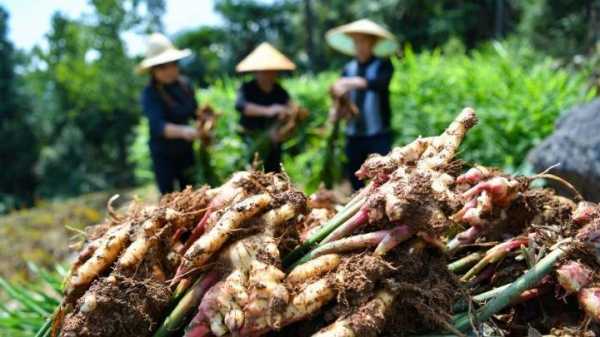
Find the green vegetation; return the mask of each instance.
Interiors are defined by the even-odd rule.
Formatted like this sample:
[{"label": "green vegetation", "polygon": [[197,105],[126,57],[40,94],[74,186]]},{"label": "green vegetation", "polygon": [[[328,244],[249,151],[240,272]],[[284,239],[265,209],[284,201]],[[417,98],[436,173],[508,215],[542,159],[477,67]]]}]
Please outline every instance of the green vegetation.
[{"label": "green vegetation", "polygon": [[62,297],[62,280],[66,274],[66,270],[62,266],[57,266],[54,271],[49,271],[39,268],[35,265],[29,263],[29,269],[36,277],[36,281],[31,283],[24,284],[15,282],[10,282],[5,279],[0,277],[0,288],[2,291],[0,294],[0,337],[29,337],[33,336],[46,324],[47,320],[51,315],[60,302]]},{"label": "green vegetation", "polygon": [[592,98],[595,92],[587,87],[589,72],[570,72],[557,67],[555,60],[537,53],[525,44],[512,43],[494,43],[466,54],[460,51],[448,50],[445,54],[440,50],[415,54],[407,50],[404,58],[396,63],[396,74],[392,86],[392,97],[395,114],[394,125],[398,133],[396,143],[401,144],[413,139],[417,136],[435,134],[441,131],[451,121],[453,114],[466,105],[474,106],[482,121],[470,134],[464,145],[465,160],[502,167],[513,172],[521,165],[527,152],[553,131],[555,120],[563,110]]},{"label": "green vegetation", "polygon": [[29,107],[26,96],[22,93],[23,83],[16,75],[14,69],[18,60],[12,44],[6,37],[8,29],[8,14],[0,5],[0,132],[3,136],[3,140],[0,144],[0,159],[4,164],[3,172],[0,176],[0,214],[11,208],[21,207],[32,203],[36,184],[36,180],[33,170],[39,151],[36,140],[31,129],[31,123],[26,113]]},{"label": "green vegetation", "polygon": [[[439,133],[464,106],[470,105],[477,109],[481,122],[470,135],[465,144],[465,160],[502,167],[512,171],[519,169],[528,150],[538,143],[553,130],[555,120],[563,110],[592,98],[595,92],[587,86],[588,71],[571,72],[556,67],[554,59],[538,55],[527,44],[509,43],[495,43],[467,53],[454,42],[445,48],[416,54],[408,47],[402,59],[394,59],[396,72],[391,85],[393,117],[396,144],[404,144],[420,135],[426,136]],[[296,101],[310,110],[310,118],[300,126],[294,137],[285,143],[284,167],[293,180],[310,192],[317,188],[322,170],[327,137],[331,127],[326,121],[329,107],[328,87],[336,77],[336,73],[327,72],[316,76],[303,76],[284,79],[282,83],[290,92]],[[218,122],[215,145],[209,149],[212,165],[221,181],[231,173],[244,167],[251,157],[238,134],[238,113],[234,110],[235,90],[239,83],[239,79],[227,79],[216,83],[209,88],[199,91],[198,98],[201,104],[209,103],[223,113]],[[132,152],[136,161],[136,177],[142,181],[152,182],[148,151],[146,146],[147,128],[143,123],[137,129],[137,138]],[[335,161],[339,173],[344,159],[339,143]]]},{"label": "green vegetation", "polygon": [[[468,103],[476,105],[491,125],[503,125],[487,137],[501,144],[487,142],[476,156],[490,163],[517,168],[527,149],[550,131],[551,125],[559,110],[589,97],[587,93],[575,93],[591,71],[567,72],[554,67],[554,61],[538,56],[541,51],[560,58],[560,64],[597,64],[593,46],[599,39],[596,19],[600,14],[600,7],[589,2],[560,2],[549,0],[507,1],[457,1],[445,0],[424,3],[412,0],[349,1],[280,0],[267,2],[254,0],[215,0],[215,11],[222,16],[224,24],[216,27],[200,26],[172,37],[179,47],[193,49],[195,57],[180,62],[184,71],[201,88],[200,97],[225,113],[218,131],[219,142],[212,151],[212,162],[220,179],[247,162],[245,146],[235,134],[237,126],[232,107],[237,80],[232,80],[234,65],[260,42],[267,40],[288,54],[299,66],[298,74],[310,72],[312,76],[288,79],[286,84],[294,96],[314,113],[298,135],[286,143],[285,167],[293,177],[299,177],[308,190],[314,190],[324,158],[334,158],[331,172],[334,180],[339,177],[343,156],[338,152],[329,157],[322,154],[329,131],[324,122],[327,110],[327,86],[347,59],[326,46],[323,36],[328,29],[361,17],[368,17],[384,24],[405,44],[411,44],[415,52],[397,61],[398,73],[394,84],[397,143],[419,133],[428,134],[438,129],[458,106]],[[139,134],[144,122],[139,103],[139,95],[146,79],[132,72],[139,58],[128,54],[122,35],[162,30],[165,0],[89,0],[89,12],[74,18],[58,11],[53,15],[50,29],[43,42],[46,48],[35,47],[31,50],[16,50],[7,38],[9,14],[0,9],[0,126],[5,141],[0,146],[1,160],[12,163],[0,180],[0,213],[35,204],[36,200],[58,198],[117,188],[128,188],[151,180],[145,143]],[[526,53],[505,46],[507,53],[486,46],[492,38],[503,39],[512,35],[530,43],[538,52],[526,48]],[[440,53],[439,48],[456,39],[466,47],[466,52]],[[491,137],[507,130],[508,138]],[[508,150],[510,158],[498,155]]]},{"label": "green vegetation", "polygon": [[[0,111],[0,130],[5,138],[0,147],[0,162],[10,163],[0,179],[0,213],[32,205],[36,200],[69,196],[108,189],[130,187],[135,184],[127,150],[132,140],[131,129],[139,123],[140,113],[138,98],[143,79],[132,72],[137,61],[128,55],[120,33],[132,30],[151,31],[160,28],[160,16],[165,4],[161,1],[138,1],[94,0],[89,2],[94,17],[72,18],[58,11],[52,16],[50,31],[45,35],[47,48],[34,47],[31,51],[17,51],[7,39],[9,15],[0,6]],[[142,17],[140,7],[148,9]]]}]

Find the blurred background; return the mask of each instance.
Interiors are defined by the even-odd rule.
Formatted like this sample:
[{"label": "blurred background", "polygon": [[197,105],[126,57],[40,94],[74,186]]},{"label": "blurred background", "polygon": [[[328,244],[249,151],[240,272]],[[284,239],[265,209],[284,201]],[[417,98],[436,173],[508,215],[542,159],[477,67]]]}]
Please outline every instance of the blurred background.
[{"label": "blurred background", "polygon": [[[158,31],[168,34],[179,48],[191,48],[195,56],[181,62],[183,72],[195,83],[200,104],[210,104],[221,113],[207,160],[198,162],[197,183],[217,183],[246,165],[247,149],[238,134],[238,114],[234,109],[235,91],[241,80],[233,71],[236,63],[262,41],[268,41],[291,57],[300,68],[282,81],[295,100],[310,111],[310,115],[284,145],[284,168],[295,182],[310,194],[326,176],[328,186],[339,182],[343,162],[342,139],[338,139],[332,153],[327,152],[329,96],[328,88],[348,59],[325,46],[324,33],[332,27],[365,17],[386,25],[398,38],[403,49],[392,60],[395,66],[391,89],[395,144],[401,144],[419,136],[439,133],[462,107],[475,106],[483,122],[466,139],[464,160],[502,167],[516,173],[527,173],[526,154],[553,131],[556,119],[569,108],[590,101],[596,96],[599,58],[596,46],[600,37],[600,1],[517,0],[446,0],[434,1],[400,0],[280,0],[276,1],[226,0],[199,1],[167,0],[80,0],[54,1],[0,0],[0,161],[3,170],[0,179],[0,275],[23,271],[25,260],[48,265],[66,255],[65,237],[81,235],[77,230],[102,219],[107,198],[115,192],[156,199],[148,147],[148,128],[140,110],[139,95],[148,78],[134,74],[135,65],[142,58],[145,34]],[[325,165],[328,156],[336,158],[333,166]]]}]

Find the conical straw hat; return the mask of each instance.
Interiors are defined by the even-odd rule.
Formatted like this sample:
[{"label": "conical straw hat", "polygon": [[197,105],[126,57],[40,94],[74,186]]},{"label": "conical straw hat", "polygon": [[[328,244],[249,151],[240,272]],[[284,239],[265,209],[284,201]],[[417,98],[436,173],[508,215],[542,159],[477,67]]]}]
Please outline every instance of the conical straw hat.
[{"label": "conical straw hat", "polygon": [[137,68],[137,72],[141,74],[145,72],[152,67],[158,65],[177,61],[191,55],[191,51],[188,49],[180,50],[174,47],[167,37],[165,35],[158,33],[153,33],[148,37],[145,58],[140,63]]},{"label": "conical straw hat", "polygon": [[326,41],[331,47],[347,55],[355,55],[355,48],[350,34],[366,34],[375,36],[379,38],[379,40],[374,48],[373,53],[378,56],[390,56],[397,50],[398,44],[394,36],[388,30],[368,19],[361,19],[348,24],[337,27],[330,30],[326,33]]},{"label": "conical straw hat", "polygon": [[296,68],[295,64],[284,55],[268,43],[263,42],[236,66],[236,71],[239,72],[268,71],[288,71],[295,70]]}]

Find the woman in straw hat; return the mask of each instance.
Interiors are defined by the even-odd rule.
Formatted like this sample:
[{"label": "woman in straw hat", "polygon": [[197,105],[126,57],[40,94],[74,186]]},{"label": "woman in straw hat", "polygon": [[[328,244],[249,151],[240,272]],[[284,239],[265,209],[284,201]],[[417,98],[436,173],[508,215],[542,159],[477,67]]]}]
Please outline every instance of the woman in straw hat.
[{"label": "woman in straw hat", "polygon": [[358,109],[359,113],[348,121],[346,131],[346,146],[345,151],[348,159],[347,172],[348,177],[352,183],[354,190],[359,188],[363,185],[354,175],[369,154],[374,153],[384,154],[390,151],[392,142],[391,125],[391,116],[389,94],[389,86],[393,71],[393,67],[388,57],[397,50],[397,43],[393,35],[382,27],[367,19],[363,19],[330,30],[326,35],[326,40],[331,47],[343,53],[354,57],[345,67],[340,78],[333,84],[332,89],[333,94],[339,97],[347,94]]},{"label": "woman in straw hat", "polygon": [[138,73],[149,73],[149,82],[143,91],[141,99],[143,110],[149,121],[150,131],[150,139],[149,144],[156,181],[162,195],[174,191],[176,181],[181,189],[192,182],[190,173],[194,160],[192,142],[199,137],[197,130],[188,124],[194,117],[197,106],[193,88],[188,81],[181,77],[177,62],[191,54],[188,49],[182,50],[177,50],[163,34],[155,33],[149,36],[147,49],[145,57],[138,67]]},{"label": "woman in straw hat", "polygon": [[251,72],[255,75],[253,79],[242,84],[237,95],[236,108],[241,114],[240,122],[244,132],[244,137],[250,148],[253,156],[256,152],[264,162],[264,167],[267,172],[279,171],[281,159],[281,145],[279,140],[268,132],[279,119],[283,119],[291,110],[291,104],[289,94],[276,80],[280,71],[292,71],[297,67],[285,56],[266,42],[261,44],[237,65],[236,71],[240,73]]}]

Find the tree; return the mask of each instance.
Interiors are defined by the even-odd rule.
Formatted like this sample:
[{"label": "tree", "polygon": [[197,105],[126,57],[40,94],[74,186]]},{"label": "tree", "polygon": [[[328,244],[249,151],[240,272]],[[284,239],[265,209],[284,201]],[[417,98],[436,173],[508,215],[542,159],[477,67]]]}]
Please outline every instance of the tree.
[{"label": "tree", "polygon": [[193,53],[191,57],[185,59],[180,62],[184,73],[200,87],[207,87],[213,80],[223,76],[223,70],[229,66],[227,59],[227,46],[224,42],[226,35],[222,28],[214,27],[202,26],[196,29],[184,32],[178,35],[175,39],[174,43],[180,48],[187,48],[191,49]]},{"label": "tree", "polygon": [[3,139],[0,143],[0,162],[4,163],[3,172],[0,176],[0,213],[7,211],[8,209],[31,205],[33,201],[35,188],[37,184],[33,170],[39,151],[28,118],[30,111],[25,95],[23,91],[24,87],[20,77],[15,74],[16,61],[16,54],[12,44],[7,38],[9,15],[0,5],[0,133]]},{"label": "tree", "polygon": [[226,33],[226,38],[218,43],[234,57],[229,57],[227,69],[230,73],[234,64],[260,42],[269,41],[293,58],[302,70],[320,71],[327,69],[339,69],[348,58],[337,53],[327,46],[324,37],[325,33],[332,28],[362,18],[368,18],[381,23],[388,27],[402,43],[410,43],[415,50],[443,46],[450,38],[458,38],[470,49],[487,40],[513,31],[520,16],[520,7],[511,0],[468,0],[460,1],[446,0],[425,2],[416,0],[356,0],[352,1],[342,0],[317,1],[305,0],[279,0],[266,3],[254,0],[218,0],[214,8],[222,15],[226,22],[223,28]]},{"label": "tree", "polygon": [[596,0],[585,1],[533,0],[520,2],[524,16],[519,26],[521,33],[537,47],[557,56],[568,57],[578,54],[588,54],[594,51],[594,47],[600,40],[600,1]]},{"label": "tree", "polygon": [[262,42],[267,41],[271,43],[288,55],[292,55],[297,51],[302,49],[303,39],[299,38],[298,30],[294,28],[298,23],[297,16],[293,16],[298,7],[288,1],[275,1],[267,3],[254,0],[216,0],[215,8],[224,18],[226,22],[223,28],[225,33],[225,42],[228,52],[225,61],[227,72],[232,73],[236,64]]},{"label": "tree", "polygon": [[318,57],[316,53],[314,39],[314,30],[315,26],[314,21],[314,15],[313,11],[312,0],[303,0],[304,8],[304,21],[306,37],[305,41],[305,49],[307,53],[308,57],[309,63],[308,69],[314,71],[317,63]]},{"label": "tree", "polygon": [[[138,124],[141,113],[138,98],[145,79],[134,74],[135,62],[126,53],[121,33],[146,25],[137,12],[138,0],[123,1],[113,0],[91,0],[91,4],[94,9],[94,15],[78,19],[70,19],[59,13],[55,14],[52,20],[52,28],[48,36],[48,50],[44,51],[37,49],[35,58],[40,60],[38,68],[30,74],[30,79],[36,83],[35,88],[40,98],[36,105],[35,115],[43,146],[42,155],[37,167],[41,180],[39,194],[46,197],[60,195],[68,195],[110,188],[130,186],[134,184],[132,163],[128,159],[128,150],[133,140],[133,128]],[[153,1],[155,5],[162,2]]]},{"label": "tree", "polygon": [[162,18],[165,12],[165,5],[164,0],[145,0],[147,15],[145,16],[146,20],[144,30],[145,33],[159,32],[163,32],[164,28]]}]

